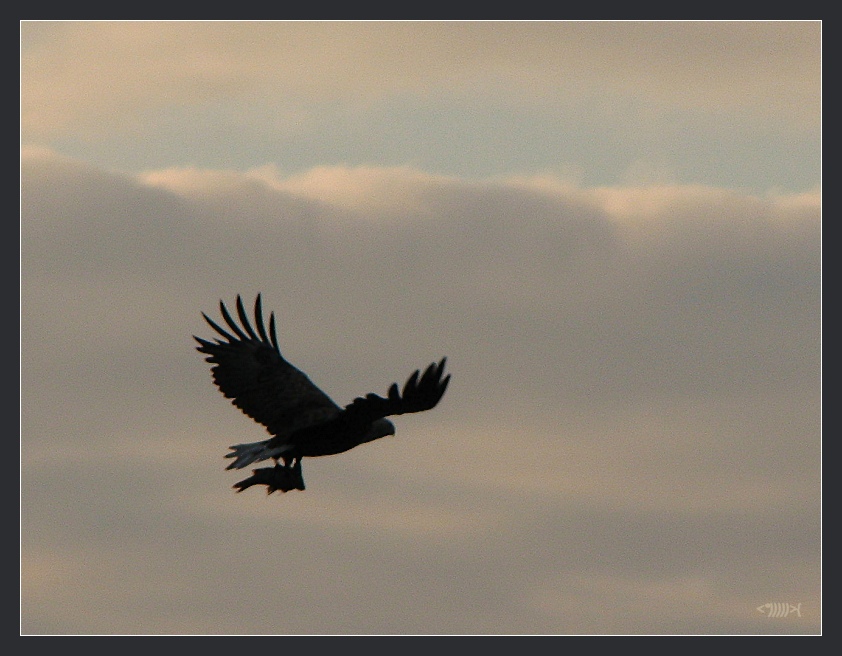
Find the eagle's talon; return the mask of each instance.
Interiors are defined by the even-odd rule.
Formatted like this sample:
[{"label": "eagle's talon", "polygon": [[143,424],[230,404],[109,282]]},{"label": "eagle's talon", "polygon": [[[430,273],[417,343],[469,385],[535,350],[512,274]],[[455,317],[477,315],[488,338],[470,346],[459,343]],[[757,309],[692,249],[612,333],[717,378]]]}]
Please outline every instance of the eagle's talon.
[{"label": "eagle's talon", "polygon": [[260,485],[262,484],[267,486],[267,494],[271,494],[276,491],[286,492],[294,489],[301,490],[305,489],[302,474],[300,468],[290,468],[278,465],[276,466],[256,469],[252,471],[252,476],[237,483],[233,487],[240,492],[254,485]]}]

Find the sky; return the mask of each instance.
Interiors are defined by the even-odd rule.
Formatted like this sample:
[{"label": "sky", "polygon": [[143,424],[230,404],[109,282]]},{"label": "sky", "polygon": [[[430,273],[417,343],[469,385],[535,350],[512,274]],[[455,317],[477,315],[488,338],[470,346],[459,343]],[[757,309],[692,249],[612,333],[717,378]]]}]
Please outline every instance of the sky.
[{"label": "sky", "polygon": [[[27,22],[20,23],[21,237],[21,634],[399,635],[816,634],[821,628],[821,22]],[[227,446],[269,437],[218,392],[191,336],[213,336],[200,314],[218,317],[218,304],[257,295],[276,316],[282,352],[341,406],[447,356],[452,382],[435,410],[395,418],[398,433],[339,455],[303,461],[306,490],[268,496],[255,488],[234,494],[241,473],[224,471]],[[787,616],[773,616],[767,604],[787,604]]]}]

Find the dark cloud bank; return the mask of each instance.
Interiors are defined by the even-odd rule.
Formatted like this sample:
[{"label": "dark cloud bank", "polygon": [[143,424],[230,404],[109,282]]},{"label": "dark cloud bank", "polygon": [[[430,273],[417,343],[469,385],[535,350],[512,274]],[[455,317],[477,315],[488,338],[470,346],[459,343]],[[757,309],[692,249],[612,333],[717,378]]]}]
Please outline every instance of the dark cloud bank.
[{"label": "dark cloud bank", "polygon": [[[22,182],[22,631],[26,633],[811,633],[819,631],[820,339],[820,223],[818,202],[808,198],[758,198],[716,189],[585,190],[409,177],[371,209],[293,194],[244,175],[181,193],[44,154],[23,157]],[[396,439],[362,447],[341,457],[305,462],[306,493],[234,495],[221,457],[230,443],[261,438],[262,431],[216,393],[189,336],[208,333],[199,314],[240,293],[251,299],[258,290],[277,315],[284,353],[340,403],[388,384],[446,354],[454,376],[450,391],[437,411],[399,420]],[[765,602],[802,603],[802,617],[768,618],[756,609]]]}]

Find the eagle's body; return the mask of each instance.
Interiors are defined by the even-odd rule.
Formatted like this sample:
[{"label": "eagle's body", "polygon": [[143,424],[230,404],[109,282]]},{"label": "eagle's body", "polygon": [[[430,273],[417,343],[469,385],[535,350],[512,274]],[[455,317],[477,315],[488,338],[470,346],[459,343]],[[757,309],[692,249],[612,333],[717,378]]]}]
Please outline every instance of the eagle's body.
[{"label": "eagle's body", "polygon": [[393,383],[386,398],[371,394],[357,398],[344,408],[339,406],[282,356],[277,341],[274,313],[270,317],[268,334],[263,321],[261,299],[258,294],[255,304],[256,333],[238,295],[237,300],[238,325],[221,301],[219,310],[233,335],[204,315],[206,322],[224,338],[212,342],[193,336],[201,345],[196,349],[209,355],[206,360],[212,364],[213,379],[223,394],[246,414],[265,426],[273,437],[265,441],[235,445],[226,457],[235,458],[228,468],[238,469],[266,459],[283,460],[284,465],[254,470],[254,476],[235,485],[239,492],[254,484],[266,484],[268,493],[278,490],[304,489],[300,465],[301,458],[339,454],[359,445],[395,433],[395,427],[387,416],[418,412],[435,407],[445,392],[450,376],[442,377],[446,358],[429,366],[421,376],[418,370],[407,380],[402,392]]}]

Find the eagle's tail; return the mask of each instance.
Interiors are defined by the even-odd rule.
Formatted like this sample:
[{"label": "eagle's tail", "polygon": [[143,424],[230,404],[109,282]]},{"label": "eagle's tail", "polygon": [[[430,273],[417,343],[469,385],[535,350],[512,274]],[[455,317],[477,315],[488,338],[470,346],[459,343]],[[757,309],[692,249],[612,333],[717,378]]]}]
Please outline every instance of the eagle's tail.
[{"label": "eagle's tail", "polygon": [[255,462],[259,462],[271,458],[278,458],[292,447],[286,445],[269,447],[270,440],[266,440],[261,442],[240,444],[229,447],[232,451],[224,456],[227,458],[235,458],[234,462],[228,465],[227,469],[240,469],[249,465]]}]

